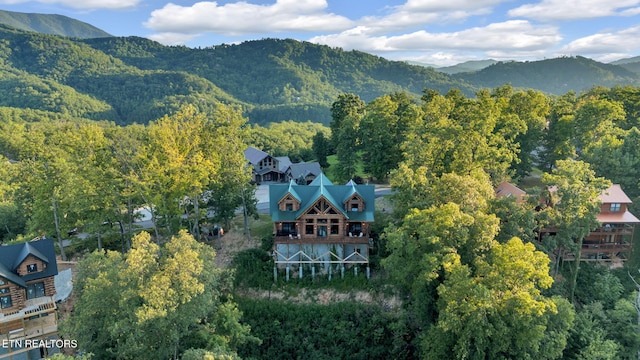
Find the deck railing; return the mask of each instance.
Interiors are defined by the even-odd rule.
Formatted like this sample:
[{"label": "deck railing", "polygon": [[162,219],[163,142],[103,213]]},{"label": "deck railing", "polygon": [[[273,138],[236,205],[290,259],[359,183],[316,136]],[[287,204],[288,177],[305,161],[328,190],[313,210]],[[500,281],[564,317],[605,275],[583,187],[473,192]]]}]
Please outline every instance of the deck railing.
[{"label": "deck railing", "polygon": [[35,338],[52,334],[57,332],[57,316],[56,311],[57,307],[52,297],[40,297],[25,301],[25,308],[6,314],[0,314],[0,340],[14,340]]},{"label": "deck railing", "polygon": [[312,243],[325,244],[369,244],[369,234],[359,233],[358,236],[350,235],[334,235],[322,236],[298,234],[275,236],[274,241],[277,244],[308,244]]}]

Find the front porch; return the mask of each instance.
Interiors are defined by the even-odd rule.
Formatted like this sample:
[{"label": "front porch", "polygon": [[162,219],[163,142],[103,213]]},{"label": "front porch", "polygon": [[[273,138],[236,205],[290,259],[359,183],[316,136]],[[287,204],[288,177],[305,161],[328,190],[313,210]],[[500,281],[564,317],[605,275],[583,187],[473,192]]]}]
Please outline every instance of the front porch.
[{"label": "front porch", "polygon": [[13,312],[8,314],[0,314],[0,341],[7,340],[22,340],[39,338],[43,338],[57,333],[57,307],[53,297],[39,297],[25,301],[25,308]]}]

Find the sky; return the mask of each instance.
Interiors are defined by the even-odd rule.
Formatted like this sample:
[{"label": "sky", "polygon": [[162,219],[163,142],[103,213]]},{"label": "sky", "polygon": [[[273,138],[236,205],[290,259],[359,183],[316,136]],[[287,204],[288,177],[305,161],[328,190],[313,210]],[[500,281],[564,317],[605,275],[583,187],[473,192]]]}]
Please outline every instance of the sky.
[{"label": "sky", "polygon": [[489,59],[500,60],[532,61],[563,56],[585,56],[603,63],[640,55],[640,0],[352,0],[230,0],[208,1],[180,0],[74,0],[0,0],[0,10],[20,12],[64,15],[90,24],[116,36],[140,36],[168,45],[183,45],[196,48],[267,38],[289,38],[351,50],[358,50],[393,60],[413,61],[439,66],[449,66],[467,61]]}]

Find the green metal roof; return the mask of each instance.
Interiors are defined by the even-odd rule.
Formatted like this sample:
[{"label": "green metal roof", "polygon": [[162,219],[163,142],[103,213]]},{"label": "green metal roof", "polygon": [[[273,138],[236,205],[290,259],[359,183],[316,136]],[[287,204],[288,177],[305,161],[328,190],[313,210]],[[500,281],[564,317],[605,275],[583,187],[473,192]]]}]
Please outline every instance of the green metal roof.
[{"label": "green metal roof", "polygon": [[[321,174],[308,185],[299,185],[292,182],[288,184],[275,184],[269,186],[270,199],[274,199],[270,204],[270,213],[273,221],[294,221],[299,218],[308,211],[310,207],[322,198],[326,199],[329,203],[349,220],[354,221],[373,222],[374,218],[375,188],[371,185],[356,185],[352,183],[347,185],[335,185],[323,174]],[[364,200],[365,204],[364,211],[360,212],[345,211],[343,203],[356,193]],[[278,206],[278,202],[284,198],[289,193],[301,202],[299,210],[295,212],[289,211],[281,211]]]}]

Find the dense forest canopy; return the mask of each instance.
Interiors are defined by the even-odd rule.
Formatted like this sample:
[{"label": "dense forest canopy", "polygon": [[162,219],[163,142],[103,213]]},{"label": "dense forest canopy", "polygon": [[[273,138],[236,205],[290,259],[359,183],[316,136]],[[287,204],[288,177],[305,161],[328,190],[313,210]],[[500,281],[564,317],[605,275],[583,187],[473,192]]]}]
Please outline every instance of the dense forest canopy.
[{"label": "dense forest canopy", "polygon": [[382,95],[403,92],[418,98],[425,87],[444,93],[455,87],[466,96],[473,96],[480,88],[492,88],[508,83],[517,88],[536,89],[546,94],[560,95],[570,91],[585,91],[594,86],[638,85],[638,73],[633,72],[634,63],[615,65],[602,64],[582,57],[560,58],[528,63],[500,62],[479,71],[450,75],[435,69],[386,59],[358,51],[350,51],[288,39],[265,39],[193,49],[182,46],[167,46],[139,37],[102,37],[82,39],[28,32],[0,24],[0,64],[2,88],[11,96],[0,98],[0,105],[45,110],[64,112],[89,119],[114,121],[119,124],[147,123],[186,104],[196,105],[203,110],[213,108],[216,102],[239,105],[250,122],[263,125],[281,121],[312,121],[329,125],[331,104],[341,94],[353,92],[369,103]]},{"label": "dense forest canopy", "polygon": [[[557,261],[554,250],[579,251],[577,240],[597,226],[598,194],[611,183],[619,184],[634,202],[630,211],[638,213],[640,202],[640,133],[637,112],[639,89],[632,87],[596,87],[587,92],[555,96],[505,85],[476,92],[472,98],[455,89],[443,93],[426,88],[420,98],[405,92],[395,92],[367,101],[352,93],[339,95],[332,104],[330,127],[315,123],[287,121],[264,126],[248,123],[240,107],[218,103],[209,111],[190,104],[146,124],[119,125],[65,116],[56,112],[5,107],[0,109],[0,234],[4,242],[21,241],[45,234],[60,240],[69,238],[68,230],[80,227],[91,235],[88,248],[108,250],[108,254],[94,253],[82,262],[86,269],[78,287],[79,311],[64,329],[78,338],[85,349],[111,348],[105,357],[140,358],[156,352],[120,346],[116,329],[160,331],[153,320],[187,329],[167,332],[173,341],[157,349],[163,354],[220,354],[234,358],[261,353],[265,341],[280,350],[301,354],[306,350],[290,339],[270,340],[269,323],[295,326],[295,320],[279,316],[289,304],[285,302],[266,305],[266,300],[227,301],[232,286],[198,267],[184,270],[207,284],[218,297],[177,298],[178,307],[150,300],[154,290],[116,270],[138,256],[161,265],[148,277],[181,283],[182,275],[172,279],[171,259],[155,258],[159,246],[169,251],[198,253],[209,259],[214,255],[195,242],[209,221],[228,221],[239,207],[255,204],[242,150],[254,146],[305,161],[335,155],[337,163],[324,165],[340,181],[363,175],[376,182],[388,182],[394,190],[392,213],[375,223],[380,250],[372,266],[403,301],[393,314],[375,307],[353,307],[360,315],[340,318],[335,307],[294,307],[292,314],[316,312],[317,321],[340,324],[337,339],[354,338],[352,326],[380,329],[360,338],[367,343],[384,336],[387,346],[358,347],[358,357],[443,358],[568,358],[635,358],[640,345],[636,307],[637,251],[621,269]],[[110,279],[131,285],[131,317],[116,322],[107,314],[86,317],[93,303],[107,295],[85,285]],[[545,186],[554,186],[563,200],[555,207],[540,208],[535,201],[517,204],[513,198],[496,199],[493,188],[503,180],[524,181],[530,194],[541,194]],[[133,225],[134,208],[152,206],[154,228],[140,236]],[[256,249],[235,266],[253,266],[269,275],[272,260],[264,250]],[[552,224],[558,231],[554,237],[537,238],[541,228]],[[219,310],[192,312],[201,300]],[[105,328],[102,337],[84,336],[88,328]],[[305,331],[311,341],[322,333]],[[170,245],[176,236],[185,247]],[[215,328],[220,320],[231,327]],[[213,210],[217,219],[210,219],[207,210]],[[198,317],[197,325],[185,319]]]}]

